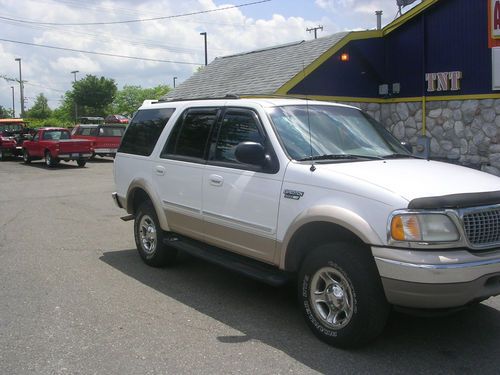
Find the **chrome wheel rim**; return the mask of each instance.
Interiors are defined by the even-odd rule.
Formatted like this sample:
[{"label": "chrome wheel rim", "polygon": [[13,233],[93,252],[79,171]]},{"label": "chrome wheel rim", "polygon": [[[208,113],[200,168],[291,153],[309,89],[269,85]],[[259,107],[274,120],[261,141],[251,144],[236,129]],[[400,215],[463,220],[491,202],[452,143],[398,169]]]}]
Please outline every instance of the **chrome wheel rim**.
[{"label": "chrome wheel rim", "polygon": [[338,269],[331,267],[325,267],[318,270],[314,275],[311,282],[310,297],[312,308],[315,314],[327,328],[337,330],[343,328],[350,322],[353,314],[353,291],[351,286],[347,279]]},{"label": "chrome wheel rim", "polygon": [[155,224],[151,217],[145,214],[141,219],[139,225],[139,234],[141,245],[145,253],[149,255],[153,254],[155,252],[157,245],[157,233]]},{"label": "chrome wheel rim", "polygon": [[51,161],[51,157],[50,153],[46,153],[46,159],[45,157],[46,164],[47,166],[51,166],[52,162]]}]

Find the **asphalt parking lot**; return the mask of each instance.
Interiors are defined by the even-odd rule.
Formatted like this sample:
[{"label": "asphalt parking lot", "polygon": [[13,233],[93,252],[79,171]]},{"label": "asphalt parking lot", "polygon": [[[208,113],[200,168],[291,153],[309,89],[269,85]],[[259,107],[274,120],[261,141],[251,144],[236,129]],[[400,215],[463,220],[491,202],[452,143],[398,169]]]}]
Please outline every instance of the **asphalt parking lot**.
[{"label": "asphalt parking lot", "polygon": [[19,161],[0,162],[0,374],[193,374],[384,373],[467,373],[498,374],[500,367],[500,297],[493,298],[475,307],[450,316],[435,318],[418,318],[394,313],[383,336],[368,347],[353,351],[344,351],[329,347],[316,339],[305,325],[297,308],[294,287],[273,288],[184,255],[176,267],[156,270],[146,266],[136,254],[131,222],[123,222],[118,218],[125,213],[115,207],[110,195],[113,190],[112,159],[99,159],[79,169],[75,163],[62,163],[60,167],[47,170],[40,161],[25,166]]}]

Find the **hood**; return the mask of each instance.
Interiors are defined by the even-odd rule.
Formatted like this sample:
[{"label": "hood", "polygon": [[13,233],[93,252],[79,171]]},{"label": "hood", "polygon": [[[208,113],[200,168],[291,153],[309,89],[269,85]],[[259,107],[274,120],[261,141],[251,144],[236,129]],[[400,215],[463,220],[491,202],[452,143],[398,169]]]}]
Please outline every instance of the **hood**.
[{"label": "hood", "polygon": [[490,174],[469,168],[442,162],[414,159],[402,159],[398,160],[381,160],[364,162],[321,164],[321,170],[332,172],[336,174],[341,174],[348,178],[356,179],[364,185],[369,184],[394,194],[408,201],[418,198],[441,196],[454,194],[473,193],[500,191],[500,178]]}]

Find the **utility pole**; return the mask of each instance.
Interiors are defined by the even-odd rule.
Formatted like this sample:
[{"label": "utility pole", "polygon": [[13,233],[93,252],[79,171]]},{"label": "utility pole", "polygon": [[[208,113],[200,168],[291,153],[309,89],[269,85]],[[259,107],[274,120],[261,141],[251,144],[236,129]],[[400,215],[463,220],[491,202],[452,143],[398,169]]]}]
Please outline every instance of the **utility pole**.
[{"label": "utility pole", "polygon": [[21,111],[21,118],[24,118],[24,91],[22,77],[21,62],[21,58],[15,58],[15,61],[18,61],[19,65],[19,74],[20,92]]},{"label": "utility pole", "polygon": [[14,86],[11,86],[12,94],[12,118],[15,118],[15,99],[14,90]]},{"label": "utility pole", "polygon": [[176,86],[176,83],[177,77],[173,77],[173,88],[177,87]]},{"label": "utility pole", "polygon": [[[77,105],[76,98],[74,102],[75,112],[75,124],[77,124],[78,120]],[[80,71],[76,70],[74,71],[69,72],[74,75],[74,83],[76,83],[76,74]]]},{"label": "utility pole", "polygon": [[310,32],[314,31],[314,36],[316,40],[317,38],[317,30],[319,30],[323,31],[323,26],[321,25],[316,26],[318,27],[307,28],[306,31]]},{"label": "utility pole", "polygon": [[202,32],[199,34],[204,36],[204,42],[205,58],[205,67],[208,63],[207,54],[207,34],[206,32]]}]

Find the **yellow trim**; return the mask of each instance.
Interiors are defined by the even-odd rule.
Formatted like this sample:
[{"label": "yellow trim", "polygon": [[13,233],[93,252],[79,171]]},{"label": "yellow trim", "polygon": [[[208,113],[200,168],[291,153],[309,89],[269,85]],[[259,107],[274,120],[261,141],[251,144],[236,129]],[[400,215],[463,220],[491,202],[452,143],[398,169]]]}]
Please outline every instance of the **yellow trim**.
[{"label": "yellow trim", "polygon": [[406,13],[380,30],[356,31],[351,32],[320,56],[277,90],[275,94],[286,95],[289,91],[303,80],[342,48],[352,41],[384,37],[420,13],[441,0],[423,0],[423,2]]},{"label": "yellow trim", "polygon": [[[412,97],[390,98],[380,98],[358,97],[332,96],[289,94],[276,94],[276,97],[280,96],[286,98],[286,97],[293,98],[306,98],[311,100],[344,102],[367,103],[377,103],[382,104],[416,102],[422,102],[423,97]],[[500,93],[496,94],[478,94],[466,95],[444,96],[425,96],[425,102],[447,101],[460,100],[472,100],[495,99],[500,99]],[[269,95],[255,95],[243,96],[249,98],[266,98],[273,97],[273,94]]]},{"label": "yellow trim", "polygon": [[425,136],[426,136],[426,121],[427,115],[426,100],[426,96],[422,97],[422,135]]},{"label": "yellow trim", "polygon": [[285,95],[294,87],[315,70],[351,41],[356,40],[360,40],[374,38],[383,36],[381,30],[368,31],[352,32],[348,34],[342,39],[326,51],[315,60],[277,90],[275,94]]},{"label": "yellow trim", "polygon": [[423,0],[422,3],[416,6],[406,13],[389,24],[385,26],[382,30],[384,36],[387,35],[401,26],[420,13],[436,3],[441,0]]}]

